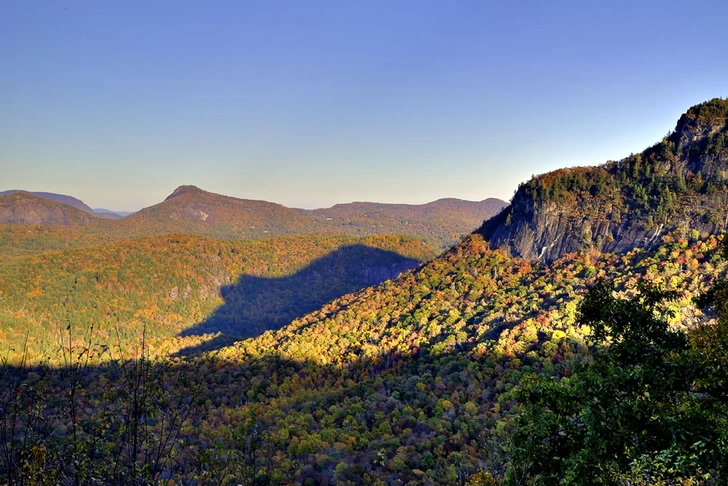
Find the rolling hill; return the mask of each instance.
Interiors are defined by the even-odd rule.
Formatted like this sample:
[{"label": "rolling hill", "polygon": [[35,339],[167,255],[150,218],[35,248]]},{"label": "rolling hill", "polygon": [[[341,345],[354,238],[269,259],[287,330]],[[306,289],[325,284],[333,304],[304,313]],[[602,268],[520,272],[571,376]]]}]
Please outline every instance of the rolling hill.
[{"label": "rolling hill", "polygon": [[319,226],[329,229],[366,235],[377,234],[395,234],[418,235],[434,246],[448,247],[479,226],[506,206],[505,202],[495,198],[491,198],[478,202],[474,202],[451,198],[439,200],[422,205],[390,204],[363,202],[336,205],[330,208],[311,210],[298,210],[302,214],[314,218]]},{"label": "rolling hill", "polygon": [[[45,199],[74,207],[95,216],[108,219],[118,219],[122,217],[122,215],[112,211],[106,210],[101,210],[93,209],[80,200],[72,196],[54,193],[30,191],[18,190],[8,190],[6,191],[0,191],[0,198],[4,196],[22,192]],[[64,224],[62,223],[43,223],[46,224]],[[28,224],[26,223],[16,223],[19,224]]]},{"label": "rolling hill", "polygon": [[74,207],[88,213],[95,213],[95,211],[79,199],[68,195],[44,192],[40,192],[19,190],[8,190],[6,191],[0,191],[0,197],[21,192],[33,195],[45,199]]},{"label": "rolling hill", "polygon": [[93,214],[70,205],[58,202],[28,193],[20,191],[0,196],[0,224],[27,225],[48,225],[77,226],[88,225],[96,218]]},{"label": "rolling hill", "polygon": [[30,194],[0,197],[0,224],[26,225],[31,224],[64,226],[76,229],[91,241],[131,238],[176,233],[196,234],[218,238],[243,239],[249,240],[299,234],[335,234],[361,237],[379,235],[400,235],[420,239],[436,249],[443,249],[474,229],[504,206],[505,202],[492,198],[478,203],[454,199],[445,199],[422,205],[399,205],[372,203],[352,203],[319,210],[299,210],[264,201],[242,199],[211,193],[193,186],[181,186],[162,202],[129,215],[120,220],[118,216],[94,212],[90,209],[84,212],[97,218],[85,216],[74,208],[68,209],[49,199],[32,199]]},{"label": "rolling hill", "polygon": [[240,199],[211,193],[192,186],[181,186],[162,202],[129,215],[115,225],[116,230],[130,236],[147,236],[155,234],[180,233],[196,234],[222,238],[253,239],[293,234],[312,233],[314,228],[312,222],[295,211],[278,204],[263,201]]}]

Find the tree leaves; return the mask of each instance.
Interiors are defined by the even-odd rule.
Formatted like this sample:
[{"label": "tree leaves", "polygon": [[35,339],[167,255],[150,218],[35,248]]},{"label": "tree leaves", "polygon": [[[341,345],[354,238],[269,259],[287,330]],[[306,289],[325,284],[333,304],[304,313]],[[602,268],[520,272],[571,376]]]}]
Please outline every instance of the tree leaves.
[{"label": "tree leaves", "polygon": [[[513,464],[510,471],[510,481],[515,485],[521,480],[528,484],[634,484],[652,484],[653,479],[673,480],[695,478],[705,481],[718,479],[728,465],[725,458],[725,432],[715,428],[714,423],[726,423],[728,408],[706,400],[707,389],[701,385],[703,353],[696,355],[685,332],[671,330],[666,318],[672,314],[662,306],[678,298],[677,292],[664,290],[646,281],[639,283],[639,293],[630,299],[616,298],[614,284],[602,279],[590,289],[580,307],[579,320],[593,329],[591,340],[602,348],[590,363],[579,366],[572,378],[561,380],[538,378],[527,381],[517,396],[524,406],[513,437]],[[705,337],[705,327],[701,327],[692,335]],[[700,453],[690,452],[700,444]]]}]

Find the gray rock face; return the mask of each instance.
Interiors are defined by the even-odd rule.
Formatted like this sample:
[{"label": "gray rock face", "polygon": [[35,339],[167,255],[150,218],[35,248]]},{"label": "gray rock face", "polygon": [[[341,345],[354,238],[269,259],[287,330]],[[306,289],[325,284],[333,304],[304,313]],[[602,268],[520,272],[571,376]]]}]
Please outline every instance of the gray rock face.
[{"label": "gray rock face", "polygon": [[[564,169],[536,177],[519,188],[510,205],[478,230],[492,246],[505,249],[510,255],[530,260],[548,262],[568,253],[591,249],[607,252],[625,252],[637,247],[650,247],[660,242],[663,236],[674,231],[686,233],[693,230],[712,233],[728,228],[728,127],[725,117],[702,115],[698,104],[681,117],[674,132],[658,144],[639,155],[597,167]],[[728,112],[728,100],[713,100],[721,110]]]},{"label": "gray rock face", "polygon": [[[505,216],[509,215],[508,209],[504,210],[503,215],[488,221],[480,231],[493,247],[504,248],[509,255],[535,261],[552,261],[566,254],[592,248],[604,252],[612,252],[623,253],[638,247],[649,248],[659,243],[664,235],[676,230],[687,231],[694,229],[704,233],[714,233],[727,229],[725,218],[719,223],[705,222],[705,218],[700,214],[691,215],[688,211],[681,217],[676,218],[669,224],[646,225],[641,219],[628,219],[618,223],[608,218],[599,220],[586,216],[576,219],[567,211],[555,204],[549,204],[548,207],[533,211],[531,218],[524,218],[522,213],[512,212],[511,224],[505,224]],[[718,212],[718,206],[725,206],[728,199],[724,193],[721,197],[707,198],[701,201],[706,209],[711,207]],[[497,218],[504,223],[496,226]]]}]

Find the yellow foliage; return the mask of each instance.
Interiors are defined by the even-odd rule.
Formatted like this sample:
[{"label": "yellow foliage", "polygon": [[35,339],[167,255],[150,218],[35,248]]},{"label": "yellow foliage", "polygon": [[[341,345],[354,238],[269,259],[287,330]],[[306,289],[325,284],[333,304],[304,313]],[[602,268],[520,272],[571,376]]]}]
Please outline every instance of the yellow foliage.
[{"label": "yellow foliage", "polygon": [[26,293],[26,295],[29,299],[30,298],[36,297],[42,295],[42,289],[38,288],[34,288],[34,289]]}]

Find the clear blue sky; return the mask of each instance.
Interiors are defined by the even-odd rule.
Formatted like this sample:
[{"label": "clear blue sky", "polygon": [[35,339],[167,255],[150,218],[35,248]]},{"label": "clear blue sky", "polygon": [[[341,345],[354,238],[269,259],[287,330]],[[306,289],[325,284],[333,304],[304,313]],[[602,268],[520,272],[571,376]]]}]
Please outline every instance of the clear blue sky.
[{"label": "clear blue sky", "polygon": [[214,1],[9,0],[0,3],[0,188],[58,192],[79,197],[91,206],[130,211],[160,202],[180,184],[193,184],[210,191],[243,198],[262,199],[297,207],[323,207],[356,200],[421,203],[443,197],[479,200],[489,197],[510,198],[519,183],[533,175],[566,166],[597,164],[637,152],[660,140],[689,106],[710,98],[728,96],[728,1],[430,1],[426,0],[350,1]]}]

